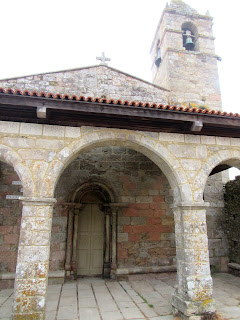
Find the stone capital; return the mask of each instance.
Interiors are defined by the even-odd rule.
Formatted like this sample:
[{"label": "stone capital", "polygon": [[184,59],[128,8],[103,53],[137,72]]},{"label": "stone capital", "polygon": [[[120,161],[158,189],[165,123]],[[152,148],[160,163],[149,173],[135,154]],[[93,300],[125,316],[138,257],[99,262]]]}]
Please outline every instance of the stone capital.
[{"label": "stone capital", "polygon": [[175,203],[171,205],[170,204],[170,208],[175,209],[192,210],[195,210],[204,209],[210,205],[208,202],[177,202],[179,203]]},{"label": "stone capital", "polygon": [[106,203],[108,204],[104,204],[102,205],[106,208],[110,208],[111,210],[112,215],[117,215],[119,210],[121,210],[123,208],[128,207],[129,203]]},{"label": "stone capital", "polygon": [[52,206],[58,201],[54,198],[50,198],[36,197],[19,197],[19,200],[22,201],[23,205],[27,205],[42,206]]}]

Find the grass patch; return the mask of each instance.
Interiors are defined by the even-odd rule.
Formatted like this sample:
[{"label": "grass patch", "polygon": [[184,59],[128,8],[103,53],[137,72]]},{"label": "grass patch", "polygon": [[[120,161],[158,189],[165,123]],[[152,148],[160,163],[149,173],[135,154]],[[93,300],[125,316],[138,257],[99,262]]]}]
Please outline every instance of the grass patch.
[{"label": "grass patch", "polygon": [[147,300],[140,294],[138,292],[139,297],[141,297],[141,298],[144,302],[145,303],[151,308],[154,308],[154,305],[153,304],[149,304]]}]

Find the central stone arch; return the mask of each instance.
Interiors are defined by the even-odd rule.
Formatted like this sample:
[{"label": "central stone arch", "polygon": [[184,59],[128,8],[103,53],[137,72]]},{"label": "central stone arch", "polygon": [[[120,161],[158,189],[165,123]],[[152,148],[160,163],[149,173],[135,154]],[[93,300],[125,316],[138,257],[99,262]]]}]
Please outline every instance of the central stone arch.
[{"label": "central stone arch", "polygon": [[168,149],[164,146],[156,139],[147,134],[118,129],[100,129],[95,129],[84,135],[79,139],[74,141],[68,146],[61,150],[56,157],[50,164],[43,181],[41,192],[41,196],[46,197],[52,197],[58,180],[66,166],[80,153],[96,147],[107,146],[123,146],[139,152],[146,156],[156,164],[160,168],[167,178],[170,184],[173,194],[174,202],[188,202],[193,199],[191,189],[189,185],[184,171],[176,158],[170,153]]}]

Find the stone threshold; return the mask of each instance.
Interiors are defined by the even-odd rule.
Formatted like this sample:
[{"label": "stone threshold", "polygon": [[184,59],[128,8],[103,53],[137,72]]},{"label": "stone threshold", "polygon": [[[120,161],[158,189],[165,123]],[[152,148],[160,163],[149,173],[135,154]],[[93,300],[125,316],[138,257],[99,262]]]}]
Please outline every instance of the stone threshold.
[{"label": "stone threshold", "polygon": [[[48,275],[49,280],[50,279],[65,278],[65,270],[60,270],[58,271],[50,271]],[[0,275],[0,280],[15,280],[15,273],[11,272],[1,272]]]},{"label": "stone threshold", "polygon": [[236,263],[228,263],[229,273],[234,275],[240,277],[240,264]]},{"label": "stone threshold", "polygon": [[240,272],[240,264],[234,263],[228,263],[228,267],[232,269],[239,270]]},{"label": "stone threshold", "polygon": [[122,275],[139,274],[155,273],[172,272],[176,272],[177,270],[176,266],[174,265],[170,265],[172,266],[161,266],[145,267],[119,268],[116,269],[116,275]]}]

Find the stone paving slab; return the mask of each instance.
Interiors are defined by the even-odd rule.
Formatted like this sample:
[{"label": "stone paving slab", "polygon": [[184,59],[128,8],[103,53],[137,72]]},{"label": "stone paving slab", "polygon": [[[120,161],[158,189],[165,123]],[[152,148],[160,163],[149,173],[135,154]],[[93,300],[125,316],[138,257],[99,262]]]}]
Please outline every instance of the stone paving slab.
[{"label": "stone paving slab", "polygon": [[[90,279],[80,279],[60,285],[49,285],[47,297],[46,316],[46,320],[128,320],[132,319],[137,320],[173,320],[171,305],[171,297],[176,281],[176,274],[172,273],[163,273],[161,274],[137,275],[129,276],[129,281],[115,281],[98,279],[94,278]],[[214,296],[218,311],[225,319],[232,320],[240,320],[240,279],[229,274],[213,274],[214,286]],[[11,307],[13,299],[13,289],[0,290],[0,320],[11,320]]]}]

